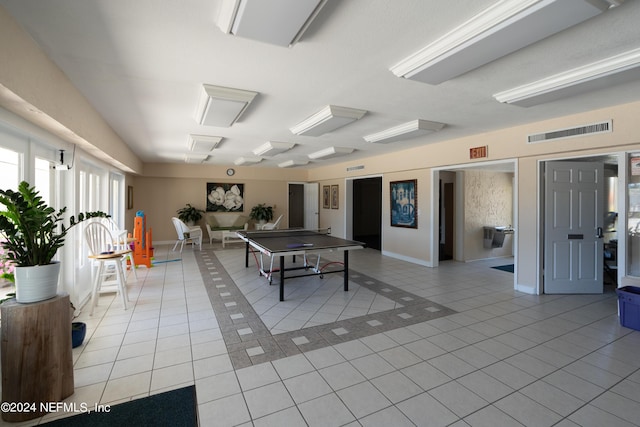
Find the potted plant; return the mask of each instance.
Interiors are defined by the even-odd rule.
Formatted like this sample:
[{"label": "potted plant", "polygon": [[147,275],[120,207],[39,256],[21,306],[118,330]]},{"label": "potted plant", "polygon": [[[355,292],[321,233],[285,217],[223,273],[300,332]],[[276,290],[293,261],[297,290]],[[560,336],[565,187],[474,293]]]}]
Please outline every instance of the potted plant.
[{"label": "potted plant", "polygon": [[250,218],[256,221],[260,224],[263,224],[273,219],[274,215],[273,208],[264,204],[259,204],[251,208],[250,214]]},{"label": "potted plant", "polygon": [[64,245],[65,238],[70,228],[87,219],[109,216],[103,212],[80,213],[77,218],[71,215],[68,228],[62,222],[66,207],[57,211],[44,202],[34,187],[23,181],[18,185],[18,191],[8,190],[0,190],[0,204],[4,206],[4,210],[0,211],[0,232],[5,239],[1,244],[6,252],[7,259],[13,263],[16,288],[16,301],[23,303],[42,301],[56,296],[60,264],[53,260],[59,248]]},{"label": "potted plant", "polygon": [[202,219],[204,211],[200,209],[194,207],[190,204],[187,204],[186,206],[178,210],[177,211],[179,219],[187,224],[191,226],[193,225],[201,219]]}]

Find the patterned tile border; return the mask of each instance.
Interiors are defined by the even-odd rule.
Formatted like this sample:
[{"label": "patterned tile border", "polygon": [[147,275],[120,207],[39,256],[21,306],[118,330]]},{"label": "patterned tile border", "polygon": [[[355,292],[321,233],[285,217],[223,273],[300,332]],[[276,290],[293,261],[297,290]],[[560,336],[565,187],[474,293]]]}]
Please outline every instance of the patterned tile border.
[{"label": "patterned tile border", "polygon": [[453,314],[453,310],[356,271],[350,270],[350,281],[362,286],[402,305],[398,308],[274,335],[268,329],[227,272],[212,250],[204,250],[196,253],[196,259],[225,342],[233,367],[237,369],[357,339]]}]

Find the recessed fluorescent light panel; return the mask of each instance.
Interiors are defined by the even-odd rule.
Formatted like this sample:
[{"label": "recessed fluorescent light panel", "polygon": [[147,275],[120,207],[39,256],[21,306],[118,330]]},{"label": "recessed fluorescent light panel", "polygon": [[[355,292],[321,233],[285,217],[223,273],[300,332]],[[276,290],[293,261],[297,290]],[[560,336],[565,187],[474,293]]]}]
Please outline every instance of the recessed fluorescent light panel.
[{"label": "recessed fluorescent light panel", "polygon": [[351,154],[354,150],[353,148],[341,147],[332,147],[334,146],[312,153],[308,155],[309,159],[315,160],[320,159],[327,159],[346,155]]},{"label": "recessed fluorescent light panel", "polygon": [[222,137],[215,136],[199,135],[190,135],[188,145],[190,151],[199,152],[210,152],[218,146],[222,139]]},{"label": "recessed fluorescent light panel", "polygon": [[305,165],[309,163],[309,161],[305,160],[289,160],[278,164],[278,167],[283,168],[293,167],[297,166],[301,166]]},{"label": "recessed fluorescent light panel", "polygon": [[209,155],[203,154],[198,154],[193,153],[185,155],[184,159],[186,163],[202,163],[206,161],[209,157]]},{"label": "recessed fluorescent light panel", "polygon": [[285,152],[291,149],[295,146],[295,143],[290,143],[270,141],[264,144],[253,150],[253,154],[256,156],[260,156],[269,157]]},{"label": "recessed fluorescent light panel", "polygon": [[640,49],[635,49],[624,53],[561,73],[493,95],[496,100],[500,102],[526,107],[537,105],[611,86],[640,79],[639,69],[640,65]]},{"label": "recessed fluorescent light panel", "polygon": [[613,3],[601,0],[502,0],[462,24],[429,45],[395,65],[391,70],[397,76],[432,84],[439,84],[469,71],[591,18],[608,9]]},{"label": "recessed fluorescent light panel", "polygon": [[223,0],[218,18],[218,25],[223,32],[272,44],[283,46],[291,46],[299,40],[326,2],[325,0]]},{"label": "recessed fluorescent light panel", "polygon": [[257,92],[243,90],[210,85],[204,84],[196,114],[196,121],[202,125],[222,127],[229,127],[237,121],[257,94]]},{"label": "recessed fluorescent light panel", "polygon": [[234,161],[234,164],[239,166],[241,165],[245,165],[256,164],[264,160],[260,157],[240,157]]},{"label": "recessed fluorescent light panel", "polygon": [[426,135],[444,128],[445,124],[441,123],[418,119],[363,137],[367,142],[376,143],[388,143],[397,141]]},{"label": "recessed fluorescent light panel", "polygon": [[289,129],[294,135],[319,136],[351,123],[361,118],[366,114],[366,110],[353,109],[351,108],[328,105],[315,114]]}]

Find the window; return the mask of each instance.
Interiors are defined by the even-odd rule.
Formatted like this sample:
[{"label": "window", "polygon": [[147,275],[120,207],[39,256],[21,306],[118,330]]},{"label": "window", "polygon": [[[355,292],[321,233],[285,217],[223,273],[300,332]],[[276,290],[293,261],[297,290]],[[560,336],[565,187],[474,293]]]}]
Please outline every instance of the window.
[{"label": "window", "polygon": [[627,263],[627,275],[640,277],[640,257],[637,256],[640,251],[640,153],[634,153],[629,156],[629,172],[627,188],[628,206],[628,214],[626,230],[628,230]]},{"label": "window", "polygon": [[51,191],[52,187],[51,182],[51,165],[50,161],[40,158],[35,158],[35,186],[38,191],[44,202],[50,206],[52,206],[52,202]]},{"label": "window", "polygon": [[110,176],[110,188],[109,213],[114,221],[121,229],[125,229],[124,222],[124,203],[125,199],[124,186],[124,177],[119,174],[112,173]]},{"label": "window", "polygon": [[20,168],[21,164],[20,159],[20,153],[0,147],[0,189],[6,190],[7,189],[13,189],[16,191],[21,178]]}]

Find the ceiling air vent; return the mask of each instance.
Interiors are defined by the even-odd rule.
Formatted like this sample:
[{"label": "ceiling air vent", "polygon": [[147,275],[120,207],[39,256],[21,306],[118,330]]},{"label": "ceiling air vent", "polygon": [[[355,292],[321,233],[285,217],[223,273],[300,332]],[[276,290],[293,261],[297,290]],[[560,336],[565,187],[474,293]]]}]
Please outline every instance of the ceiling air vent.
[{"label": "ceiling air vent", "polygon": [[347,167],[346,170],[347,172],[359,170],[361,170],[365,168],[364,165],[357,165],[359,166],[355,166]]},{"label": "ceiling air vent", "polygon": [[570,138],[600,133],[605,133],[612,132],[612,120],[571,128],[556,130],[543,133],[528,135],[527,139],[527,143],[537,143],[550,141],[560,139]]}]

